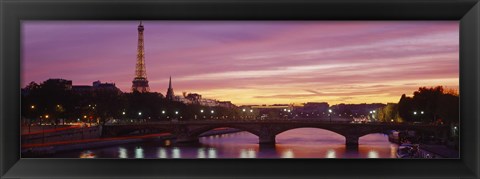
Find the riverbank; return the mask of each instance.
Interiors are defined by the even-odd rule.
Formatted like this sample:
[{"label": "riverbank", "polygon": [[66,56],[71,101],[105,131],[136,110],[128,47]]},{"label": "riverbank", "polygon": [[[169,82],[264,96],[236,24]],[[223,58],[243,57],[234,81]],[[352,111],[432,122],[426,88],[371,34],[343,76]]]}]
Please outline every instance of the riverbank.
[{"label": "riverbank", "polygon": [[[91,149],[95,148],[126,144],[133,143],[142,142],[152,140],[156,140],[160,141],[165,140],[174,140],[175,136],[169,133],[162,133],[158,134],[152,134],[136,136],[115,137],[107,138],[99,138],[79,140],[65,141],[44,143],[26,144],[22,144],[22,157],[36,157],[54,154],[58,152],[63,152],[72,150],[87,149]],[[232,133],[241,132],[237,129],[223,128],[218,128],[220,129],[211,130],[199,136],[203,137],[217,135]]]},{"label": "riverbank", "polygon": [[420,148],[420,154],[421,158],[459,158],[459,151],[457,150],[452,149],[444,145],[429,145],[421,144],[419,148]]}]

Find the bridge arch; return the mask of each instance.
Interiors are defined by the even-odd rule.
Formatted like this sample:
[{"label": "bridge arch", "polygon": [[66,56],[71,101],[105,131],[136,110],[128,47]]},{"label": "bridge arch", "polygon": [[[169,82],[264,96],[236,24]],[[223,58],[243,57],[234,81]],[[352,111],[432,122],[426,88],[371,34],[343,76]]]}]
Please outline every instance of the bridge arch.
[{"label": "bridge arch", "polygon": [[276,136],[288,131],[300,129],[314,129],[326,131],[337,134],[341,136],[345,136],[344,135],[341,131],[333,129],[325,128],[327,127],[310,126],[291,126],[293,127],[289,127],[285,128],[275,131],[275,134]]},{"label": "bridge arch", "polygon": [[222,128],[231,128],[240,130],[251,133],[252,134],[258,137],[259,136],[259,132],[258,130],[243,126],[239,125],[223,124],[221,125],[212,125],[199,127],[190,129],[189,133],[190,133],[191,136],[199,137],[202,134],[206,132],[211,131],[215,129]]}]

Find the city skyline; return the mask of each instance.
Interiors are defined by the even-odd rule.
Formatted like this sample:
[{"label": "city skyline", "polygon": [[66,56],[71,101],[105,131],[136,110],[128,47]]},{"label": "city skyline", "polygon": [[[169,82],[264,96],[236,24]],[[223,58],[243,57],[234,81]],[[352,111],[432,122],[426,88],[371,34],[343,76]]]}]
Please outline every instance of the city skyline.
[{"label": "city skyline", "polygon": [[[168,83],[168,76],[172,76],[172,85],[178,95],[182,92],[198,93],[207,98],[229,101],[237,105],[248,104],[276,104],[312,102],[327,102],[331,104],[346,103],[379,103],[398,102],[402,93],[409,95],[421,86],[443,86],[458,89],[459,68],[458,63],[458,21],[430,22],[426,21],[370,22],[339,22],[331,21],[309,22],[269,22],[227,21],[223,22],[203,21],[144,21],[145,31],[145,60],[151,91],[166,94]],[[32,81],[40,82],[50,78],[63,78],[73,80],[75,85],[85,85],[97,80],[116,83],[123,92],[129,92],[134,74],[136,58],[138,21],[82,21],[74,22],[52,21],[25,21],[22,25],[22,87]]]}]

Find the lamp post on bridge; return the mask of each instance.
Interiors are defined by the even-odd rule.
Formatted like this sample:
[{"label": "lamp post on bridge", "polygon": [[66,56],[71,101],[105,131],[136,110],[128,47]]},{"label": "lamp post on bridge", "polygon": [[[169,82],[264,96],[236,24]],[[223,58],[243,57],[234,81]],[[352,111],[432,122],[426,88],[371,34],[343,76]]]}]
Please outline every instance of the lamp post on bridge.
[{"label": "lamp post on bridge", "polygon": [[253,115],[253,109],[250,109],[250,113],[252,113],[251,115],[253,120],[255,120],[256,119],[254,113]]}]

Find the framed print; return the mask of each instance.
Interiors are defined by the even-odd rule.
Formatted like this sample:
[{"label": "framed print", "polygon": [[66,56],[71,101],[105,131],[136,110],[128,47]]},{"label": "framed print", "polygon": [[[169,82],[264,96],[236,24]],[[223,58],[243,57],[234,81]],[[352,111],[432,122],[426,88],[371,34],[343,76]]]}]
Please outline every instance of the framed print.
[{"label": "framed print", "polygon": [[264,177],[385,178],[444,177],[478,178],[478,109],[479,31],[478,27],[479,7],[477,1],[417,1],[367,2],[290,1],[234,2],[206,1],[191,2],[147,1],[70,1],[2,1],[1,120],[1,170],[4,178],[61,177],[98,178],[184,177],[259,178]]},{"label": "framed print", "polygon": [[[37,21],[22,21],[22,120],[21,157],[30,158],[304,158],[459,158],[459,153],[459,44],[459,21],[173,21]],[[54,28],[56,33],[47,33]],[[107,79],[112,82],[100,82]]]}]

